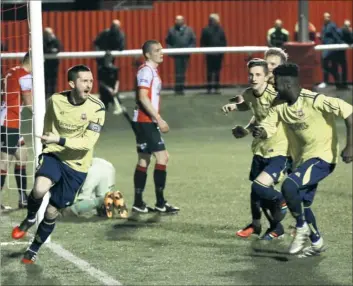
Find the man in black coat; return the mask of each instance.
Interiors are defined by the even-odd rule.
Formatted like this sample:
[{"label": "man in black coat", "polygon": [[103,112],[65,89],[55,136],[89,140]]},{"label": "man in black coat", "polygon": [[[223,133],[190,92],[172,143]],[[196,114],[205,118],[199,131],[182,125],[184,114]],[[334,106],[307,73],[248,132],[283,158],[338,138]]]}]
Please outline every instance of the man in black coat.
[{"label": "man in black coat", "polygon": [[[178,15],[175,20],[175,25],[169,29],[166,39],[167,48],[188,48],[196,46],[196,37],[194,31],[188,26],[185,23],[184,16]],[[181,55],[174,55],[173,57],[175,60],[175,86],[174,90],[176,95],[183,95],[185,86],[185,75],[187,68],[190,55],[186,54]]]},{"label": "man in black coat", "polygon": [[111,104],[115,107],[114,103],[114,99],[118,92],[119,88],[119,69],[113,65],[113,58],[110,52],[108,50],[103,58],[104,64],[99,66],[98,70],[99,92],[101,101],[103,102],[107,110],[109,110],[109,105]]},{"label": "man in black coat", "polygon": [[[96,38],[94,42],[95,49],[98,51],[121,51],[125,49],[125,35],[121,28],[121,24],[119,20],[115,19],[116,20],[113,20],[111,25],[109,29],[106,29],[99,34]],[[105,61],[103,58],[97,58],[97,60],[98,68],[104,65]],[[113,64],[115,59],[113,56],[111,59]]]},{"label": "man in black coat", "polygon": [[[209,17],[209,21],[208,25],[202,31],[200,45],[202,47],[223,47],[227,46],[226,36],[223,29],[220,25],[220,18],[218,14],[211,14]],[[219,94],[220,82],[220,74],[224,53],[218,54],[206,54],[207,76],[207,93],[211,93],[213,87],[216,93]]]},{"label": "man in black coat", "polygon": [[[338,69],[338,64],[340,60],[340,55],[339,51],[333,50],[324,50],[322,53],[322,64],[324,76],[324,82],[317,87],[324,88],[329,81],[329,74],[332,74],[335,82],[336,88],[341,88],[340,75]],[[323,16],[324,18],[324,24],[322,28],[321,35],[321,40],[323,45],[334,44],[341,44],[343,43],[340,32],[335,23],[331,20],[331,16],[329,13],[325,12]]]},{"label": "man in black coat", "polygon": [[[343,89],[348,89],[347,76],[347,61],[346,50],[339,50],[341,51],[337,51],[338,64],[341,68],[342,74],[341,80],[341,84],[340,88]],[[344,43],[349,44],[353,44],[353,36],[352,31],[351,24],[349,20],[345,20],[344,23],[343,27],[341,29],[341,36]]]}]

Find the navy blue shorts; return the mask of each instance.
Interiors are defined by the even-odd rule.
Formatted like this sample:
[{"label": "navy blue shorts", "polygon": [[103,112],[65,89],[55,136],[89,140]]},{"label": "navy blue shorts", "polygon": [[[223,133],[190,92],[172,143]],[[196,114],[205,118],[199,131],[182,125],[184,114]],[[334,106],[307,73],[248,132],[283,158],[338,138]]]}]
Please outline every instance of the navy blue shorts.
[{"label": "navy blue shorts", "polygon": [[50,200],[50,204],[51,204],[59,209],[61,209],[72,205],[75,199],[76,195],[80,189],[86,178],[87,173],[80,172],[73,169],[59,160],[57,157],[51,154],[41,154],[39,157],[39,165],[35,175],[36,177],[41,176],[49,178],[53,183],[53,185],[50,190],[51,194]]},{"label": "navy blue shorts", "polygon": [[300,189],[301,198],[303,202],[308,202],[312,203],[315,195],[317,186],[319,182],[329,175],[334,171],[336,164],[331,164],[319,158],[311,158],[293,170],[291,174],[289,174],[287,179],[289,178],[293,180],[297,184]]},{"label": "navy blue shorts", "polygon": [[254,181],[263,171],[269,174],[273,179],[275,183],[278,183],[283,176],[287,172],[291,165],[292,161],[290,157],[284,156],[277,156],[269,158],[265,158],[258,155],[254,155],[249,176],[249,181]]}]

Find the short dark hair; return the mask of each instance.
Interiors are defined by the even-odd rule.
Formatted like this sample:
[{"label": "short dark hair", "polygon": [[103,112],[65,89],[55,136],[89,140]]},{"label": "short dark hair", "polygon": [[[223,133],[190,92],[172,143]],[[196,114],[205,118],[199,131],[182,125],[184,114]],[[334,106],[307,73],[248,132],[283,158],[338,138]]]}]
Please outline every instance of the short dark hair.
[{"label": "short dark hair", "polygon": [[248,69],[250,69],[257,66],[263,67],[263,68],[265,75],[268,75],[269,73],[268,65],[266,61],[262,59],[258,58],[253,58],[255,59],[251,59],[247,64]]},{"label": "short dark hair", "polygon": [[160,42],[156,40],[149,40],[145,42],[144,43],[142,47],[143,56],[147,59],[146,54],[152,51],[151,50],[152,45],[157,44],[161,43]]},{"label": "short dark hair", "polygon": [[74,81],[76,79],[79,72],[87,72],[92,71],[87,66],[83,65],[77,65],[68,69],[67,77],[68,81]]},{"label": "short dark hair", "polygon": [[294,78],[298,78],[299,76],[299,66],[293,63],[284,63],[286,64],[282,64],[275,68],[273,71],[274,76],[285,76]]}]

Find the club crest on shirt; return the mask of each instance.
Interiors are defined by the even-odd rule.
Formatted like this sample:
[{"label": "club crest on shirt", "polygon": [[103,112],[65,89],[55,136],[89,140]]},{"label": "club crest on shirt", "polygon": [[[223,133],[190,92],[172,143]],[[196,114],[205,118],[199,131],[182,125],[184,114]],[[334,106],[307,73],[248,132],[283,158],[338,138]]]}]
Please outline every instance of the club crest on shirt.
[{"label": "club crest on shirt", "polygon": [[82,113],[81,116],[81,120],[86,121],[87,120],[87,116],[86,113]]},{"label": "club crest on shirt", "polygon": [[304,113],[302,109],[298,109],[300,110],[297,110],[297,114],[299,117],[303,117],[304,115]]}]

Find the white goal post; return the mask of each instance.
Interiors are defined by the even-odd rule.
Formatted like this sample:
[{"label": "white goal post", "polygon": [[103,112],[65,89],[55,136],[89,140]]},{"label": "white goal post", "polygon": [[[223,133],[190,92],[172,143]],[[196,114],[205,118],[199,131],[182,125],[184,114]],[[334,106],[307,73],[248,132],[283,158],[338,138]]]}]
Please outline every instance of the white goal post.
[{"label": "white goal post", "polygon": [[[42,0],[37,0],[35,1],[29,1],[29,20],[30,42],[30,53],[32,64],[32,68],[33,86],[32,90],[33,100],[33,133],[32,135],[34,147],[35,162],[36,168],[38,165],[38,157],[41,153],[42,149],[42,144],[40,138],[36,137],[38,135],[42,135],[44,124],[44,119],[46,107],[44,71],[43,37],[42,30],[43,32],[42,21]],[[50,194],[48,192],[44,198],[41,206],[37,214],[36,225],[37,223],[37,227],[44,217],[44,213],[49,201]],[[46,242],[50,242],[50,238],[49,236]]]}]

